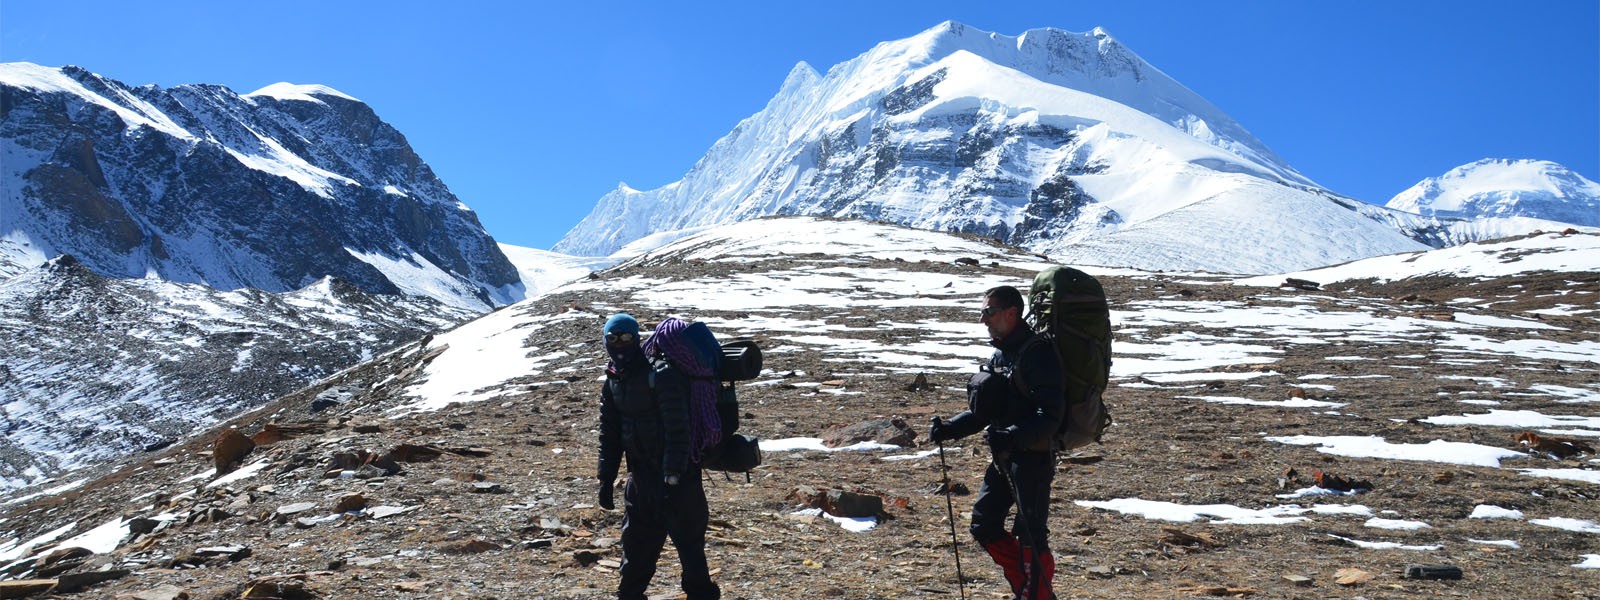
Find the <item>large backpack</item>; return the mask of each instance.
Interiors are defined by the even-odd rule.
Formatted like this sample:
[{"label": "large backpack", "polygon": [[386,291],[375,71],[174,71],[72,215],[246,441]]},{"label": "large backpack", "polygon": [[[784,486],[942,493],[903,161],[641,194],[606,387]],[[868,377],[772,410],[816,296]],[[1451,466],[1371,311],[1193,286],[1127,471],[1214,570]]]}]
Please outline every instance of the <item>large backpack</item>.
[{"label": "large backpack", "polygon": [[1035,343],[1048,343],[1060,360],[1066,406],[1065,415],[1056,436],[1056,451],[1071,451],[1093,442],[1098,443],[1112,420],[1103,398],[1108,382],[1111,363],[1111,329],[1107,299],[1099,282],[1087,273],[1065,266],[1055,266],[1043,270],[1036,277],[1029,292],[1030,308],[1026,321],[1036,334]]},{"label": "large backpack", "polygon": [[762,370],[762,356],[759,348],[754,341],[736,341],[720,345],[721,360],[718,372],[719,386],[716,408],[722,431],[722,440],[706,453],[702,465],[707,469],[728,472],[748,472],[761,464],[762,456],[759,447],[759,438],[739,433],[740,409],[734,383],[755,378]]},{"label": "large backpack", "polygon": [[[734,382],[755,378],[760,373],[762,364],[760,349],[754,342],[744,341],[719,344],[710,329],[703,322],[693,322],[684,327],[672,329],[684,348],[689,349],[693,362],[705,368],[693,370],[707,373],[706,377],[694,377],[702,381],[709,379],[716,387],[714,410],[709,410],[697,405],[691,406],[691,426],[701,431],[715,429],[711,443],[700,452],[701,466],[706,469],[730,472],[748,472],[761,464],[759,440],[752,436],[738,434],[740,411]],[[691,372],[669,355],[662,357],[685,372]],[[656,335],[667,335],[666,327],[658,327]]]}]

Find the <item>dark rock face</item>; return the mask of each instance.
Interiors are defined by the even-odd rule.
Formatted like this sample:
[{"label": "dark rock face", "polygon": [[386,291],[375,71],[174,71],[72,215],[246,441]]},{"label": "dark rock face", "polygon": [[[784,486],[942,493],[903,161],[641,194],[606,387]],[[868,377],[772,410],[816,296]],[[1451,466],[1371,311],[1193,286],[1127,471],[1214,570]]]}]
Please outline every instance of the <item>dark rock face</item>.
[{"label": "dark rock face", "polygon": [[352,254],[378,255],[389,261],[426,261],[456,279],[458,302],[488,309],[520,298],[519,276],[469,209],[462,205],[393,127],[384,122],[364,103],[333,93],[292,98],[267,95],[241,96],[222,86],[133,87],[69,66],[58,73],[88,92],[0,85],[0,142],[7,150],[7,163],[0,173],[8,225],[20,229],[51,254],[73,254],[92,270],[111,277],[143,277],[151,271],[170,281],[203,283],[219,289],[251,288],[288,292],[330,275],[374,293],[400,293],[394,277]]},{"label": "dark rock face", "polygon": [[917,81],[893,90],[884,96],[880,102],[885,113],[889,115],[897,115],[910,112],[932,101],[936,97],[933,92],[935,86],[944,81],[948,74],[948,69],[941,69]]},{"label": "dark rock face", "polygon": [[[893,222],[904,222],[910,214],[943,214],[941,228],[1022,245],[1058,236],[1070,228],[1118,221],[1114,212],[1081,219],[1080,209],[1097,202],[1073,182],[1069,176],[1099,173],[1106,166],[1072,161],[1061,164],[1043,184],[1034,185],[1022,158],[1035,149],[1069,147],[1077,140],[1073,131],[1048,124],[1011,124],[981,111],[926,117],[905,123],[865,117],[816,143],[814,160],[818,170],[800,185],[796,201],[778,210],[784,215],[821,215]],[[882,101],[886,113],[910,112],[941,78],[942,71],[889,93]],[[1023,206],[1024,220],[1015,226],[985,217],[1005,206]],[[924,196],[916,207],[890,205],[883,200],[897,191]],[[942,136],[918,135],[926,130],[951,132]],[[857,142],[866,131],[866,144]]]}]

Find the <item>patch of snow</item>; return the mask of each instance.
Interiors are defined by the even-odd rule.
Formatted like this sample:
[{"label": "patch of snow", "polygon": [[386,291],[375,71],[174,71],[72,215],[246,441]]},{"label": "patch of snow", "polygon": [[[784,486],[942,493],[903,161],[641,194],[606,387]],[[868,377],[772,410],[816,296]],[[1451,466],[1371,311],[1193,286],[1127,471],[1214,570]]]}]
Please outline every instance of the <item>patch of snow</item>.
[{"label": "patch of snow", "polygon": [[[893,455],[881,457],[881,460],[888,461],[900,461],[921,459],[938,453],[939,449],[933,449],[909,454]],[[956,451],[961,449],[959,447],[945,448],[946,451]]]},{"label": "patch of snow", "polygon": [[1523,453],[1483,445],[1435,440],[1425,444],[1393,444],[1378,436],[1314,436],[1301,435],[1269,437],[1264,438],[1269,441],[1293,445],[1320,446],[1315,450],[1323,453],[1341,456],[1421,461],[1492,467],[1499,468],[1499,460],[1527,456]]},{"label": "patch of snow", "polygon": [[1520,544],[1513,540],[1483,540],[1472,538],[1468,538],[1468,542],[1492,546],[1497,546],[1517,549],[1521,548]]},{"label": "patch of snow", "polygon": [[1184,505],[1170,502],[1152,501],[1134,498],[1126,498],[1106,501],[1075,501],[1075,505],[1141,516],[1148,519],[1178,522],[1192,522],[1211,517],[1207,522],[1218,524],[1286,524],[1307,521],[1308,517],[1298,516],[1312,510],[1294,505],[1272,507],[1257,510],[1224,504],[1200,505]]},{"label": "patch of snow", "polygon": [[1359,494],[1360,490],[1338,490],[1323,488],[1319,486],[1313,486],[1302,488],[1291,493],[1285,494],[1279,494],[1275,497],[1282,499],[1292,499],[1309,497],[1330,496],[1353,496]]},{"label": "patch of snow", "polygon": [[272,464],[271,460],[263,459],[239,468],[206,484],[207,489],[214,488],[255,476],[259,472]]},{"label": "patch of snow", "polygon": [[1527,521],[1532,524],[1575,532],[1600,534],[1600,524],[1587,520],[1562,517],[1539,519]]},{"label": "patch of snow", "polygon": [[765,452],[819,451],[828,452],[859,452],[903,450],[900,446],[870,442],[861,442],[847,446],[832,448],[825,446],[821,438],[812,438],[798,437],[772,440],[760,440],[759,445],[760,451]]},{"label": "patch of snow", "polygon": [[1332,534],[1327,534],[1331,537],[1339,539],[1361,548],[1385,550],[1386,549],[1396,549],[1414,551],[1432,551],[1441,549],[1444,545],[1406,545],[1394,542],[1369,542]]},{"label": "patch of snow", "polygon": [[59,528],[44,533],[25,542],[10,541],[5,543],[0,543],[0,563],[10,562],[29,554],[33,549],[50,542],[71,531],[77,525],[75,521]]},{"label": "patch of snow", "polygon": [[1561,469],[1519,469],[1523,474],[1536,477],[1551,478],[1579,481],[1596,484],[1600,484],[1600,470],[1569,468]]},{"label": "patch of snow", "polygon": [[1435,416],[1422,419],[1423,422],[1435,425],[1460,425],[1517,428],[1578,427],[1590,429],[1600,429],[1600,416],[1591,417],[1574,415],[1546,415],[1532,410],[1493,410],[1482,414],[1466,414],[1458,416]]},{"label": "patch of snow", "polygon": [[836,523],[846,530],[857,533],[869,531],[877,526],[877,517],[850,518],[831,515],[818,508],[799,510],[790,514],[808,516],[821,516]]},{"label": "patch of snow", "polygon": [[1531,390],[1564,398],[1558,402],[1565,403],[1600,403],[1600,391],[1547,384],[1529,386]]},{"label": "patch of snow", "polygon": [[1431,527],[1425,523],[1420,521],[1389,519],[1373,517],[1364,523],[1366,527],[1395,530],[1417,530]]},{"label": "patch of snow", "polygon": [[1297,398],[1271,401],[1267,400],[1259,400],[1237,397],[1189,396],[1177,396],[1177,398],[1202,400],[1209,403],[1259,406],[1283,408],[1321,408],[1325,407],[1338,408],[1348,405],[1346,403],[1331,402]]},{"label": "patch of snow", "polygon": [[115,550],[130,533],[128,525],[120,517],[116,517],[111,520],[95,528],[66,540],[55,546],[59,548],[78,547],[87,549],[97,554],[108,554]]},{"label": "patch of snow", "polygon": [[1520,510],[1510,509],[1492,505],[1477,505],[1468,518],[1479,519],[1493,519],[1498,518],[1515,519],[1519,519],[1523,518],[1523,514]]}]

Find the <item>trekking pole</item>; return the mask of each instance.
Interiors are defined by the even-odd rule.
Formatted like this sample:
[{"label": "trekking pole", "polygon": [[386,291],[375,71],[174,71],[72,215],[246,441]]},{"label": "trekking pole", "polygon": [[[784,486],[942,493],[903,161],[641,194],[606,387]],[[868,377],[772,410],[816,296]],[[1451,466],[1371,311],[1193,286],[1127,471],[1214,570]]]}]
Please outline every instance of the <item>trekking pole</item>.
[{"label": "trekking pole", "polygon": [[[944,493],[947,503],[947,513],[949,517],[950,529],[952,540],[952,549],[954,554],[958,579],[958,586],[962,600],[966,600],[964,585],[964,577],[959,556],[958,544],[953,507],[953,503],[951,497],[952,493],[942,441],[936,441],[940,459],[941,471],[943,479]],[[935,422],[939,422],[939,417],[934,417]]]}]

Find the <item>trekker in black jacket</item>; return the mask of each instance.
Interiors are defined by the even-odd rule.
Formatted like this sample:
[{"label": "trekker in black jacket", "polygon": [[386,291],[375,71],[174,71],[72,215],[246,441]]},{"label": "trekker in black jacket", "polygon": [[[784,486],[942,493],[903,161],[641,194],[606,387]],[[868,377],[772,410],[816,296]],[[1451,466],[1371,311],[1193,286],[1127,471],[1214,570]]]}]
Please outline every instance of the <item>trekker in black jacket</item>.
[{"label": "trekker in black jacket", "polygon": [[[1036,334],[1022,320],[1023,300],[1020,292],[1012,286],[1000,286],[986,291],[981,316],[996,349],[989,363],[968,383],[969,409],[944,422],[935,417],[929,439],[938,442],[963,438],[985,429],[993,460],[987,470],[972,511],[971,534],[1002,569],[1016,599],[1050,600],[1055,561],[1048,547],[1048,516],[1051,486],[1055,472],[1054,439],[1065,413],[1061,367],[1052,344],[1031,342]],[[1005,529],[1006,519],[1014,503],[1019,509],[1012,530]]]},{"label": "trekker in black jacket", "polygon": [[601,392],[600,414],[599,505],[606,510],[614,510],[613,485],[625,455],[629,474],[625,488],[622,533],[623,560],[617,596],[625,600],[643,599],[667,537],[671,538],[682,563],[682,588],[690,600],[716,600],[721,592],[710,577],[705,550],[708,509],[699,465],[691,460],[690,401],[689,379],[665,360],[650,360],[641,349],[638,322],[627,314],[616,314],[606,321],[603,332],[610,360]]}]

